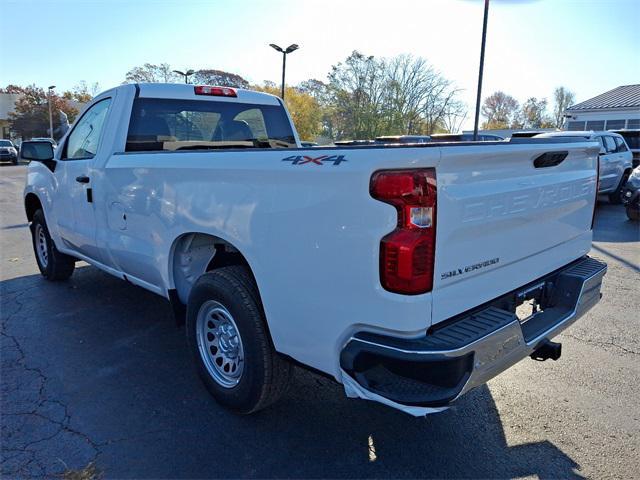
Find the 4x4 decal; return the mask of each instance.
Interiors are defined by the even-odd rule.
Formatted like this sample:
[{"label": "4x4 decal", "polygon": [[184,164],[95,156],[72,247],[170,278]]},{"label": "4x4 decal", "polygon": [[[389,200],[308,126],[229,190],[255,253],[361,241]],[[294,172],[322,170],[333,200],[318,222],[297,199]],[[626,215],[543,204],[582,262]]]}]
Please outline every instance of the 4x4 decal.
[{"label": "4x4 decal", "polygon": [[348,161],[344,157],[344,155],[331,155],[333,156],[323,155],[318,157],[314,157],[303,155],[294,155],[282,159],[282,161],[288,161],[292,163],[292,165],[302,165],[307,164],[324,165],[324,162],[333,162],[334,166],[340,165],[340,163]]}]

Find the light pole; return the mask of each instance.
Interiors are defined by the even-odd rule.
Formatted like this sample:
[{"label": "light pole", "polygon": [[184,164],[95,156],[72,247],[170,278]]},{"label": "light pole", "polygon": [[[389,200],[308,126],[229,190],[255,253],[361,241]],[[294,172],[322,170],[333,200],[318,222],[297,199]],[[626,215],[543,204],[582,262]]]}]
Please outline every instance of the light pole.
[{"label": "light pole", "polygon": [[176,70],[173,70],[173,72],[182,76],[184,76],[185,82],[185,84],[188,84],[188,77],[194,74],[195,72],[194,70],[190,69],[185,72],[180,71]]},{"label": "light pole", "polygon": [[52,111],[52,106],[51,102],[52,90],[57,87],[54,85],[52,85],[48,87],[48,98],[49,120],[49,130],[50,138],[54,139],[53,138],[53,132]]},{"label": "light pole", "polygon": [[283,53],[282,74],[281,97],[284,101],[285,93],[285,78],[286,62],[286,58],[287,54],[291,53],[300,47],[296,44],[292,44],[285,49],[283,49],[277,45],[271,43],[270,46],[279,52]]},{"label": "light pole", "polygon": [[484,0],[484,13],[482,37],[480,62],[479,71],[477,93],[475,117],[474,128],[474,132],[473,141],[477,140],[481,97],[483,75],[484,61],[486,38],[487,23],[489,6],[489,0]]}]

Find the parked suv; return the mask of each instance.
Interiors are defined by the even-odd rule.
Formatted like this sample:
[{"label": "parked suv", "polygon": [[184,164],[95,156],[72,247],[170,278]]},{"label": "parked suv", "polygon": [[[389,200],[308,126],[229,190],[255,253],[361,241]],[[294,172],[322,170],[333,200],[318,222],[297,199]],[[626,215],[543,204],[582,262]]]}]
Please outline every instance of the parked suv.
[{"label": "parked suv", "polygon": [[628,146],[632,153],[633,157],[633,168],[640,166],[640,129],[621,129],[621,130],[612,131],[622,136],[625,140]]},{"label": "parked suv", "polygon": [[15,165],[17,165],[18,161],[17,150],[14,145],[10,140],[0,139],[0,161],[9,161]]},{"label": "parked suv", "polygon": [[622,203],[622,190],[633,169],[632,162],[632,153],[624,139],[620,134],[608,131],[564,131],[560,132],[554,132],[537,135],[533,138],[566,137],[574,137],[585,138],[589,140],[597,141],[600,145],[599,161],[600,161],[598,194],[606,194],[611,204],[618,204]]}]

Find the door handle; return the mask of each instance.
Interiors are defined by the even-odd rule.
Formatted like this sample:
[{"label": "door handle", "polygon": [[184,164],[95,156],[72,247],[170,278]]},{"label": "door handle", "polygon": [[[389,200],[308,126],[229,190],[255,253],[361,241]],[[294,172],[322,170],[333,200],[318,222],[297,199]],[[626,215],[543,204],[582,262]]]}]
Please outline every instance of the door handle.
[{"label": "door handle", "polygon": [[84,175],[81,175],[75,178],[78,183],[85,183],[83,184],[89,183],[90,179],[88,176]]}]

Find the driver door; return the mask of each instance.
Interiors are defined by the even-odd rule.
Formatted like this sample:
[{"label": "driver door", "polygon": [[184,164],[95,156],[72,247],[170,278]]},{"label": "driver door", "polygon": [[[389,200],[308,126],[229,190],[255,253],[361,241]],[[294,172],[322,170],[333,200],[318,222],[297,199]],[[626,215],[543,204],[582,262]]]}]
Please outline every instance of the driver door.
[{"label": "driver door", "polygon": [[111,103],[111,98],[106,98],[97,102],[88,109],[74,126],[65,143],[63,149],[56,173],[59,181],[57,205],[63,207],[57,213],[59,231],[63,241],[73,250],[89,258],[102,263],[102,257],[96,243],[96,223],[95,206],[93,202],[93,189],[94,165],[101,162],[99,144]]}]

